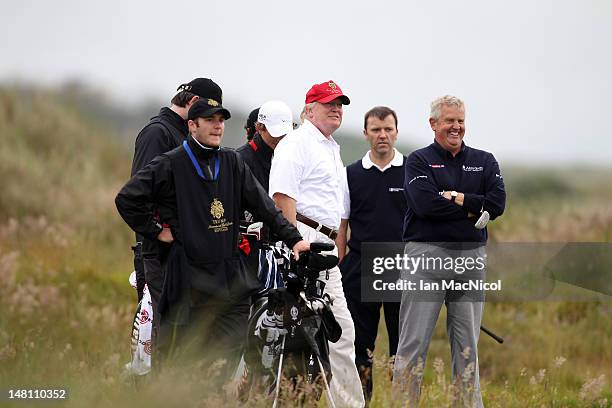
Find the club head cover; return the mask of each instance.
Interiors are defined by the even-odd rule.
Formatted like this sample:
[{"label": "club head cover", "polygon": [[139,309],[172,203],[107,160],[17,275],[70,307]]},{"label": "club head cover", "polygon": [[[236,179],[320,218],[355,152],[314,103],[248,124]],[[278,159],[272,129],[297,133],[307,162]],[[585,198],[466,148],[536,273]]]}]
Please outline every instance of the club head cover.
[{"label": "club head cover", "polygon": [[312,253],[308,259],[308,263],[307,266],[313,270],[317,271],[321,271],[331,269],[337,265],[339,261],[338,257],[331,255],[327,255],[315,253]]},{"label": "club head cover", "polygon": [[321,315],[323,326],[322,324],[322,329],[323,329],[328,341],[334,343],[338,341],[342,335],[342,329],[340,325],[336,319],[330,307],[328,305],[323,311]]},{"label": "club head cover", "polygon": [[333,251],[335,245],[334,243],[318,242],[311,242],[310,245],[310,251],[314,253]]}]

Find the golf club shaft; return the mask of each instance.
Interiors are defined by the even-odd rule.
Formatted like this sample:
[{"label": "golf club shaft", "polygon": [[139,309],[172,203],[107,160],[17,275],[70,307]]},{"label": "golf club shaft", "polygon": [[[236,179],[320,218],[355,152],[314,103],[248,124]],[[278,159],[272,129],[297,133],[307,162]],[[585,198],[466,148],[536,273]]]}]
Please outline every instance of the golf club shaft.
[{"label": "golf club shaft", "polygon": [[336,408],[331,392],[326,376],[323,365],[322,365],[321,361],[317,355],[315,355],[315,356],[317,360],[324,384],[326,389],[328,401],[331,408]]},{"label": "golf club shaft", "polygon": [[283,338],[280,351],[279,361],[278,374],[277,372],[276,385],[275,396],[272,408],[276,408],[278,400],[280,389],[280,385],[282,372],[282,368],[284,351],[286,337],[286,333],[283,337]]},{"label": "golf club shaft", "polygon": [[504,339],[493,332],[484,326],[481,325],[480,328],[481,330],[498,342],[498,343],[503,344],[504,340]]}]

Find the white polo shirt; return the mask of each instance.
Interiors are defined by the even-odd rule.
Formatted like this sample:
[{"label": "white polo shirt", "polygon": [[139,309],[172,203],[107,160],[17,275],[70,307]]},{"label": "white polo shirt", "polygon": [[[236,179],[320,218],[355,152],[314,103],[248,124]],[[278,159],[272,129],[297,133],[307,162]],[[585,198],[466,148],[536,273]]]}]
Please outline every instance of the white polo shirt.
[{"label": "white polo shirt", "polygon": [[322,224],[335,229],[339,228],[343,196],[342,187],[346,174],[340,155],[340,148],[333,138],[327,138],[309,121],[305,120],[302,126],[288,134],[277,146],[275,150],[270,172],[269,193],[271,197],[276,193],[282,193],[296,200],[296,206],[297,212]]},{"label": "white polo shirt", "polygon": [[[382,172],[384,172],[393,166],[403,166],[404,157],[398,150],[394,148],[394,154],[393,158],[386,166],[382,168],[373,162],[370,157],[370,150],[365,154],[361,161],[362,165],[365,170],[369,169],[373,166]],[[343,178],[342,190],[343,194],[343,209],[341,215],[342,219],[350,219],[350,196],[348,184],[348,180],[346,176],[346,168],[345,170],[345,175]]]}]

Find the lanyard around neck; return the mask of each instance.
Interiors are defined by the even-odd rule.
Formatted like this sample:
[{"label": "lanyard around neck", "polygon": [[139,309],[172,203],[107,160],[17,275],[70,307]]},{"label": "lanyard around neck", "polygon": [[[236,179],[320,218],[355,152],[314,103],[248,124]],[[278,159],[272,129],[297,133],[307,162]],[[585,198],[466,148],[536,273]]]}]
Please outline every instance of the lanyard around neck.
[{"label": "lanyard around neck", "polygon": [[[183,141],[183,146],[187,152],[198,174],[202,179],[206,180],[202,170],[194,154],[189,146],[187,140]],[[220,164],[218,155],[215,155],[215,167],[214,176],[213,180],[217,180],[219,172]]]}]

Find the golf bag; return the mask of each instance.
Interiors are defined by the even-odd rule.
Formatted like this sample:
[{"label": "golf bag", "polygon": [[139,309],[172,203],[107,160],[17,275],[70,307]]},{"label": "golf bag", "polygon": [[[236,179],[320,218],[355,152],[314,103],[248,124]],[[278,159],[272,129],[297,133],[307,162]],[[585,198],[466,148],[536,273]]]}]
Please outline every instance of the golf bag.
[{"label": "golf bag", "polygon": [[293,387],[300,387],[300,381],[310,384],[316,384],[316,398],[320,397],[324,385],[330,399],[329,384],[331,376],[328,341],[337,342],[343,332],[330,307],[333,300],[324,291],[325,283],[319,277],[321,272],[332,268],[339,262],[337,257],[319,253],[333,250],[333,245],[320,243],[312,243],[310,251],[300,254],[299,262],[294,260],[290,251],[284,250],[276,246],[268,246],[273,252],[283,279],[284,287],[270,290],[266,295],[258,299],[254,303],[249,321],[244,356],[246,368],[243,378],[242,395],[247,398],[251,393],[275,395],[275,404],[279,393],[280,380],[285,376]]}]

